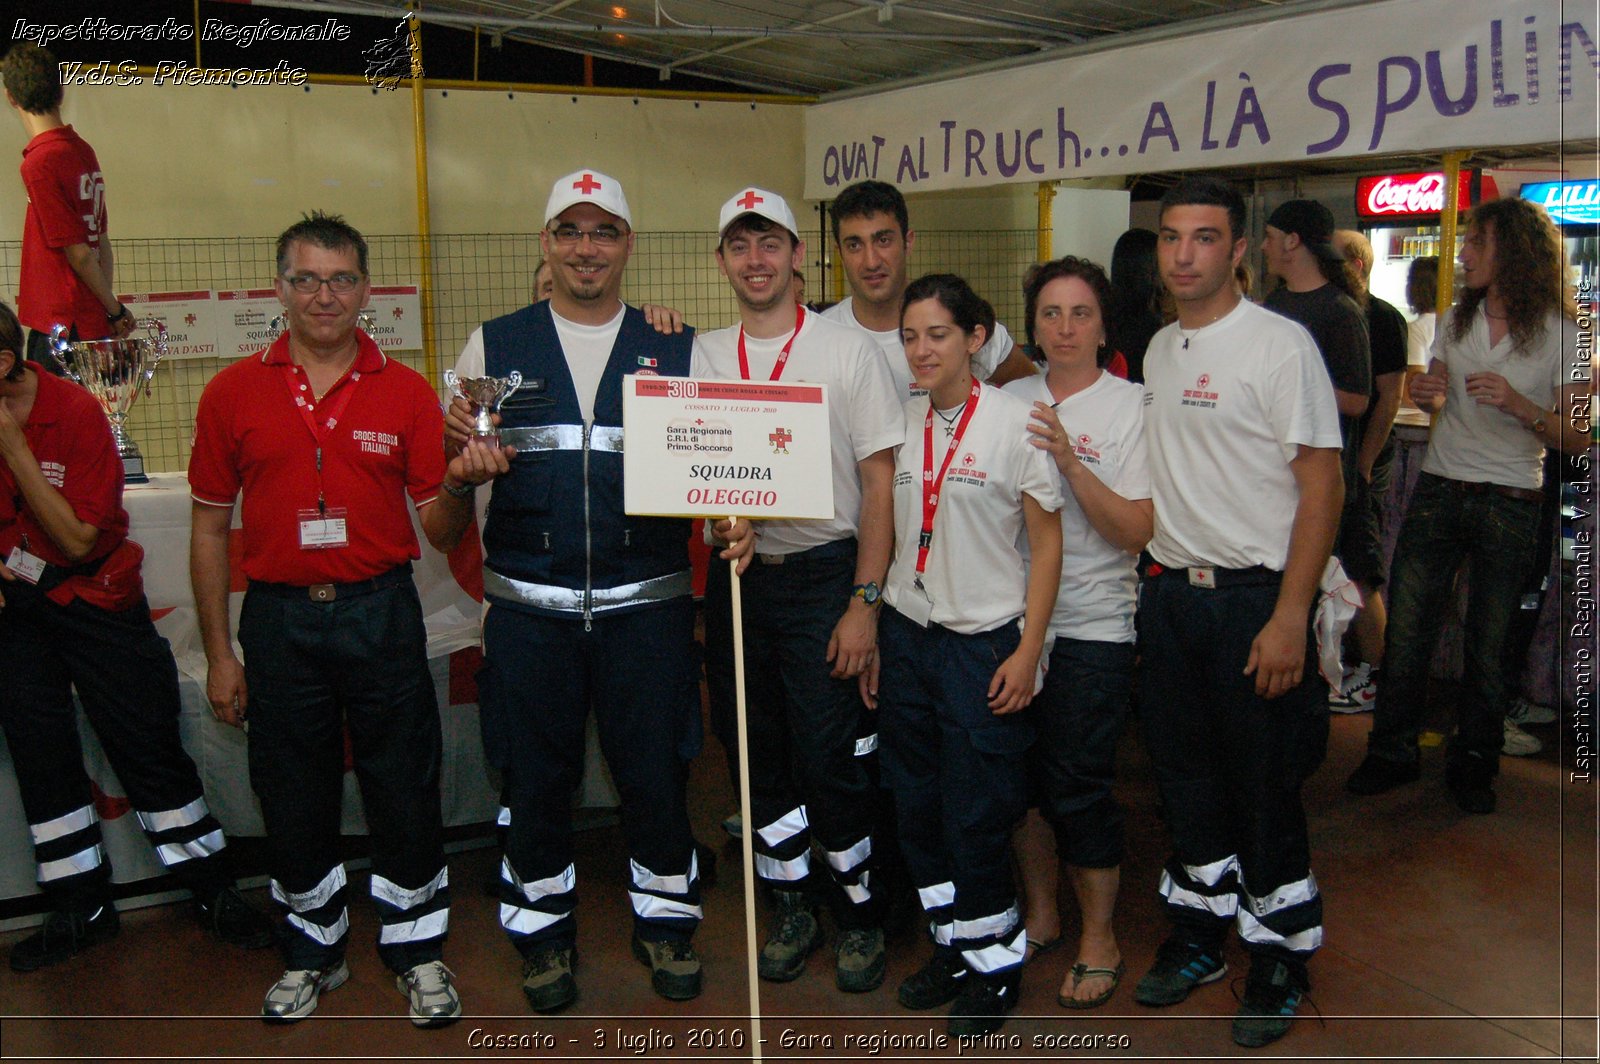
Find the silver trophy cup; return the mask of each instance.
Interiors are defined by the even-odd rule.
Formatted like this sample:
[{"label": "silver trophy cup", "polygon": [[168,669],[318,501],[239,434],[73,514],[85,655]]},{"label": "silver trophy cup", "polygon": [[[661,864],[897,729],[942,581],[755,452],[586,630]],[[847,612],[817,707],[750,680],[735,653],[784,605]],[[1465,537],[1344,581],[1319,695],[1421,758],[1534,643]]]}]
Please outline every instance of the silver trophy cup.
[{"label": "silver trophy cup", "polygon": [[500,445],[500,435],[492,420],[492,416],[506,399],[521,387],[523,378],[519,371],[513,370],[507,378],[487,376],[477,377],[459,377],[452,368],[444,371],[445,382],[454,395],[464,399],[473,405],[475,417],[474,436],[495,447]]},{"label": "silver trophy cup", "polygon": [[141,453],[127,432],[125,422],[141,391],[149,395],[149,384],[158,365],[167,354],[166,327],[159,319],[147,318],[135,323],[135,328],[144,330],[144,336],[72,341],[67,338],[68,327],[58,323],[51,331],[50,349],[66,376],[81,385],[98,399],[110,422],[127,483],[148,483]]}]

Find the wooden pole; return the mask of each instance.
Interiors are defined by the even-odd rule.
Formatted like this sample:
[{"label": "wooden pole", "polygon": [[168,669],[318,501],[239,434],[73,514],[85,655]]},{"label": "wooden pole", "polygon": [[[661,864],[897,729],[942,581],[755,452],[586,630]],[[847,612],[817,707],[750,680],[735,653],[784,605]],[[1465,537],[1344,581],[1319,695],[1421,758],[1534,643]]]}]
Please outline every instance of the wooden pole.
[{"label": "wooden pole", "polygon": [[[736,701],[738,754],[740,785],[740,802],[743,827],[741,837],[744,879],[745,918],[747,938],[747,968],[752,1060],[762,1060],[761,1016],[759,992],[755,883],[752,840],[756,825],[751,815],[750,778],[744,648],[743,642],[741,580],[736,559],[729,562]],[[737,525],[738,518],[730,518],[730,525]]]}]

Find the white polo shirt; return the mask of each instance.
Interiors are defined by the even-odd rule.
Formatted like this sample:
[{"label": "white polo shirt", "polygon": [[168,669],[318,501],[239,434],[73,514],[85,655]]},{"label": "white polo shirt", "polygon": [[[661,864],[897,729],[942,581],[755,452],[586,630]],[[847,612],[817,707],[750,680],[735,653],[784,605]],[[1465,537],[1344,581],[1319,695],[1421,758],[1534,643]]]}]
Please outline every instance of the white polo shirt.
[{"label": "white polo shirt", "polygon": [[[1024,533],[1022,494],[1030,495],[1048,512],[1062,508],[1061,479],[1049,455],[1026,442],[1031,405],[992,386],[983,385],[972,418],[943,481],[923,585],[932,604],[931,620],[966,635],[988,631],[1019,618],[1025,612],[1026,564],[1017,544]],[[904,443],[897,456],[894,481],[896,551],[887,578],[884,599],[895,608],[923,593],[915,588],[918,543],[923,521],[924,423],[929,401],[926,394],[905,404]],[[936,477],[949,443],[940,418],[935,417],[932,468]]]},{"label": "white polo shirt", "polygon": [[1301,325],[1243,299],[1227,316],[1184,337],[1176,323],[1165,326],[1151,341],[1145,360],[1145,425],[1155,517],[1150,553],[1163,566],[1265,567],[1280,571],[1284,568],[1299,494],[1290,466],[1299,445],[1339,450],[1341,438],[1332,385],[1314,340]]},{"label": "white polo shirt", "polygon": [[[1115,493],[1129,500],[1150,499],[1151,488],[1143,426],[1143,388],[1102,371],[1094,383],[1055,405],[1044,375],[1013,381],[1003,391],[1028,403],[1052,403],[1080,461]],[[1051,621],[1050,634],[1074,639],[1110,642],[1133,642],[1137,583],[1137,557],[1108,542],[1092,526],[1078,504],[1064,475],[1057,473],[1061,480],[1063,544],[1061,583]],[[1028,556],[1025,536],[1019,544],[1024,557]]]},{"label": "white polo shirt", "polygon": [[[774,554],[794,553],[857,535],[862,495],[858,463],[878,451],[897,446],[903,441],[903,422],[887,369],[876,345],[858,331],[835,324],[808,310],[790,352],[781,380],[826,384],[829,405],[834,513],[833,519],[805,521],[772,520],[759,522],[759,552]],[[737,326],[695,335],[691,376],[741,379],[737,344],[741,328]],[[746,354],[752,380],[767,381],[790,334],[767,339],[746,337]]]},{"label": "white polo shirt", "polygon": [[[822,317],[848,326],[873,338],[881,349],[894,382],[896,396],[901,403],[926,393],[916,386],[905,355],[902,336],[898,327],[887,331],[871,330],[860,323],[852,312],[853,296],[846,299],[821,312]],[[1004,361],[1015,344],[1003,324],[997,322],[994,333],[971,359],[972,373],[985,382]]]},{"label": "white polo shirt", "polygon": [[1544,336],[1529,352],[1515,350],[1510,333],[1491,349],[1487,319],[1480,304],[1466,335],[1456,344],[1449,336],[1453,312],[1438,327],[1432,353],[1449,371],[1447,400],[1434,424],[1422,468],[1426,472],[1456,480],[1535,489],[1542,487],[1544,443],[1511,414],[1480,403],[1466,395],[1466,378],[1475,372],[1490,371],[1503,375],[1512,388],[1547,412],[1554,409],[1564,384],[1585,382],[1591,378],[1577,363],[1578,337],[1575,323],[1561,315],[1551,315],[1546,321]]}]

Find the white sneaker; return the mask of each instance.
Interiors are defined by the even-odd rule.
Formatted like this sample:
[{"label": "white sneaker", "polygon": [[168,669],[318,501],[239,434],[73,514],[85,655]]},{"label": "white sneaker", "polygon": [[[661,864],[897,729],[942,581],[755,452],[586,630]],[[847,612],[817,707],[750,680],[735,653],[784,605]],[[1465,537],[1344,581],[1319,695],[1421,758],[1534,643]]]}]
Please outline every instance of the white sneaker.
[{"label": "white sneaker", "polygon": [[462,1012],[459,996],[453,984],[453,972],[438,960],[419,964],[396,978],[396,987],[410,998],[410,1019],[417,1027],[439,1027],[453,1022],[461,1016]]},{"label": "white sneaker", "polygon": [[1339,713],[1358,713],[1370,710],[1377,693],[1377,677],[1372,667],[1364,661],[1347,674],[1344,685],[1338,693],[1329,695],[1329,711]]},{"label": "white sneaker", "polygon": [[1527,699],[1519,697],[1508,712],[1506,719],[1519,726],[1531,724],[1536,725],[1554,723],[1558,716],[1552,707],[1531,703]]},{"label": "white sneaker", "polygon": [[267,994],[261,1010],[262,1019],[270,1023],[288,1023],[304,1018],[316,1010],[321,992],[336,989],[350,977],[347,965],[342,959],[336,967],[324,970],[291,969],[285,972]]},{"label": "white sneaker", "polygon": [[1539,753],[1544,748],[1540,739],[1524,731],[1508,718],[1504,722],[1504,737],[1501,752],[1509,756],[1527,756]]}]

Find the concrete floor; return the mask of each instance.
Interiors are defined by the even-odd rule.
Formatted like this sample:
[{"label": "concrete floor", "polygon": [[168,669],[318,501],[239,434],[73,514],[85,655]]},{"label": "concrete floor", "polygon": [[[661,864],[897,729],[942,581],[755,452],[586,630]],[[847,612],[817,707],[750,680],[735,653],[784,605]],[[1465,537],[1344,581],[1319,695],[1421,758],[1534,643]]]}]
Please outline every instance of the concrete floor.
[{"label": "concrete floor", "polygon": [[[1333,717],[1329,757],[1307,788],[1315,872],[1326,902],[1326,944],[1313,962],[1311,1002],[1286,1038],[1263,1051],[1239,1050],[1228,1035],[1244,968],[1236,942],[1229,946],[1230,976],[1165,1011],[1137,1007],[1130,992],[1166,931],[1154,887],[1165,845],[1149,771],[1134,731],[1125,736],[1119,790],[1128,810],[1129,848],[1117,925],[1129,975],[1109,1005],[1090,1013],[1069,1013],[1055,1003],[1056,990],[1073,959],[1069,947],[1046,955],[1026,972],[1020,1006],[999,1034],[983,1044],[926,1049],[945,1033],[943,1013],[908,1013],[895,1001],[895,988],[927,955],[914,920],[902,920],[890,936],[890,978],[875,992],[849,998],[833,989],[830,952],[816,953],[800,981],[760,987],[762,1056],[819,1060],[870,1056],[1193,1060],[1252,1055],[1277,1059],[1596,1059],[1597,788],[1570,781],[1557,746],[1559,725],[1530,728],[1548,744],[1541,756],[1503,760],[1497,813],[1473,818],[1457,811],[1442,783],[1442,750],[1427,751],[1422,782],[1376,798],[1350,798],[1341,783],[1361,758],[1370,716]],[[615,826],[579,836],[580,999],[571,1012],[555,1018],[529,1013],[520,990],[520,966],[481,887],[497,863],[490,848],[452,856],[453,921],[445,959],[457,975],[468,1018],[442,1031],[416,1031],[404,1017],[404,1001],[370,947],[377,931],[362,872],[352,876],[352,977],[307,1022],[270,1028],[255,1018],[262,996],[281,970],[275,951],[240,952],[205,939],[180,905],[126,912],[121,937],[58,967],[26,976],[0,969],[0,1030],[4,1056],[146,1059],[505,1059],[749,1057],[752,1043],[739,847],[717,825],[734,803],[714,744],[696,765],[691,809],[698,834],[720,852],[719,882],[705,897],[706,918],[696,942],[706,964],[706,993],[682,1006],[653,995],[646,970],[629,954],[625,854]],[[0,935],[0,952],[23,934]],[[1447,714],[1448,689],[1434,710]]]}]

